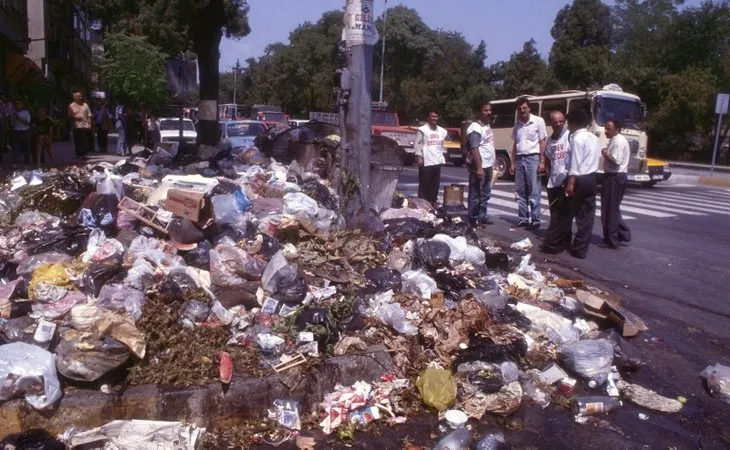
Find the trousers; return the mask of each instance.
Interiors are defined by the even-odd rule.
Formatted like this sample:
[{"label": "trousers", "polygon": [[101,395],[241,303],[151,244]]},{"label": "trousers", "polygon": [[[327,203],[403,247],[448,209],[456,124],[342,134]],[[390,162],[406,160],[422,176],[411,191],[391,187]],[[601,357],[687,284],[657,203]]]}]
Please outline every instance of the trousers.
[{"label": "trousers", "polygon": [[473,223],[479,220],[487,219],[488,202],[491,197],[491,181],[493,174],[493,168],[484,168],[485,175],[483,180],[479,180],[475,173],[470,172],[469,179],[468,206],[468,211],[469,221]]},{"label": "trousers", "polygon": [[547,189],[550,213],[550,221],[546,235],[543,241],[543,248],[550,252],[560,252],[570,248],[572,239],[572,222],[570,218],[570,209],[571,199],[565,196],[565,191],[564,186],[560,186]]},{"label": "trousers", "polygon": [[608,246],[616,247],[622,242],[629,242],[631,239],[631,231],[626,225],[621,215],[620,206],[624,196],[628,182],[626,173],[609,173],[607,172],[602,183],[601,200],[601,218],[603,229],[603,235],[604,241]]},{"label": "trousers", "polygon": [[597,186],[596,173],[576,177],[575,190],[575,194],[570,200],[568,216],[570,225],[575,220],[577,231],[573,239],[571,252],[575,256],[581,258],[586,257],[591,240],[596,211],[596,196]]},{"label": "trousers", "polygon": [[526,222],[530,222],[534,224],[539,224],[541,219],[541,209],[540,205],[541,195],[541,185],[537,172],[539,164],[539,154],[533,155],[517,155],[515,163],[515,190],[517,194],[518,210],[518,220]]},{"label": "trousers", "polygon": [[440,181],[441,165],[433,165],[429,166],[419,167],[419,178],[418,197],[426,200],[434,204],[437,202],[440,185]]}]

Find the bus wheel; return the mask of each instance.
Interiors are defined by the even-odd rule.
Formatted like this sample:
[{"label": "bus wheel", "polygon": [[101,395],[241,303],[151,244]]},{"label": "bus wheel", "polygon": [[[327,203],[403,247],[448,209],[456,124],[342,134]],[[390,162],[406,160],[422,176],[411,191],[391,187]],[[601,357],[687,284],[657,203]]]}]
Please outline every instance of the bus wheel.
[{"label": "bus wheel", "polygon": [[509,161],[507,157],[503,154],[500,153],[496,155],[495,162],[493,168],[494,172],[494,176],[498,179],[507,179],[509,176]]}]

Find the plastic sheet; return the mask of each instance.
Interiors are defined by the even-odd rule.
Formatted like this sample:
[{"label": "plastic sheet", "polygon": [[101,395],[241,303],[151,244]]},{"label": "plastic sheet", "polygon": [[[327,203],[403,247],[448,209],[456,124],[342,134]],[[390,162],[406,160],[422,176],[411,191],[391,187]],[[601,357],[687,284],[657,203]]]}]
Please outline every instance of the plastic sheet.
[{"label": "plastic sheet", "polygon": [[604,383],[611,370],[614,354],[612,343],[606,339],[597,339],[595,340],[582,340],[564,347],[561,352],[567,368],[583,378],[597,381],[599,385]]},{"label": "plastic sheet", "polygon": [[406,319],[406,314],[400,304],[392,302],[393,293],[391,290],[372,296],[369,301],[369,307],[364,313],[371,317],[376,317],[386,324],[392,327],[397,331],[402,334],[414,336],[418,334],[418,328]]},{"label": "plastic sheet", "polygon": [[92,334],[84,334],[73,331],[69,331],[64,334],[62,339],[56,348],[57,359],[56,364],[59,372],[65,377],[73,380],[90,382],[95,381],[112,371],[124,365],[128,360],[130,355],[126,346],[109,337],[99,339]]},{"label": "plastic sheet", "polygon": [[429,300],[438,290],[438,286],[435,280],[428,276],[426,272],[421,269],[406,272],[401,275],[403,292],[406,293],[416,295]]},{"label": "plastic sheet", "polygon": [[234,193],[230,194],[213,196],[211,199],[215,216],[215,222],[220,225],[230,224],[235,222],[239,219],[241,214],[250,206],[250,202],[239,188]]},{"label": "plastic sheet", "polygon": [[263,288],[267,291],[273,294],[289,306],[300,304],[306,296],[308,290],[306,282],[299,276],[296,269],[288,263],[282,251],[279,251],[272,257],[263,274],[261,279]]},{"label": "plastic sheet", "polygon": [[469,450],[473,439],[470,431],[465,428],[458,428],[440,440],[432,450]]},{"label": "plastic sheet", "polygon": [[105,194],[112,194],[117,198],[117,202],[123,199],[125,195],[123,181],[122,177],[114,174],[105,169],[104,173],[91,178],[96,182],[96,193],[104,195]]},{"label": "plastic sheet", "polygon": [[146,301],[144,293],[136,289],[120,285],[107,284],[101,288],[98,296],[97,305],[104,308],[112,310],[123,310],[130,314],[136,321],[140,319],[142,315],[142,309]]},{"label": "plastic sheet", "polygon": [[42,266],[56,264],[56,263],[65,264],[70,263],[73,259],[71,256],[57,252],[49,252],[47,253],[43,253],[31,256],[23,260],[18,266],[16,270],[17,275],[22,276],[26,276],[32,274],[37,269]]},{"label": "plastic sheet", "polygon": [[54,404],[62,395],[60,384],[56,371],[53,354],[37,346],[20,342],[16,342],[0,346],[0,401],[6,401],[24,394],[26,401],[36,409],[44,409]]},{"label": "plastic sheet", "polygon": [[716,397],[726,403],[730,404],[730,367],[719,364],[715,364],[714,366],[709,366],[700,374],[706,381],[708,390],[712,396]]},{"label": "plastic sheet", "polygon": [[416,382],[422,400],[425,405],[436,409],[439,411],[443,411],[453,404],[456,399],[457,391],[457,383],[450,371],[443,369],[428,368],[421,373]]}]

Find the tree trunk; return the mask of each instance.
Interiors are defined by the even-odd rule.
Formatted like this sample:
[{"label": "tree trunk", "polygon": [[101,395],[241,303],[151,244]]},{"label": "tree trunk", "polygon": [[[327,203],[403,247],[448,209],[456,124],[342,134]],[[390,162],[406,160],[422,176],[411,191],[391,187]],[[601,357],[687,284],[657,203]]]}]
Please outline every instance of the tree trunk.
[{"label": "tree trunk", "polygon": [[222,36],[221,28],[211,24],[196,37],[194,44],[198,59],[199,75],[200,84],[199,89],[200,98],[199,107],[199,127],[198,132],[200,144],[215,146],[219,140],[218,117],[218,99],[220,80],[219,71],[220,49],[219,49]]}]

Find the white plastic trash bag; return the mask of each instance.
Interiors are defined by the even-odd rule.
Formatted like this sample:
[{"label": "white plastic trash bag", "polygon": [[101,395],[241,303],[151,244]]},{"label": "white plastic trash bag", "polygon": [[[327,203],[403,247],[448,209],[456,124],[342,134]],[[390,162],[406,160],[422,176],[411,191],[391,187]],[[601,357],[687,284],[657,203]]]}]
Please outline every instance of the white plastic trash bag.
[{"label": "white plastic trash bag", "polygon": [[421,269],[406,272],[401,275],[402,285],[402,289],[404,293],[418,295],[423,298],[430,300],[434,293],[439,291],[437,284],[426,272]]},{"label": "white plastic trash bag", "polygon": [[406,313],[398,302],[392,302],[393,290],[388,291],[376,294],[369,299],[369,306],[365,312],[365,315],[378,318],[385,324],[390,326],[398,332],[402,334],[414,336],[418,334],[418,328],[415,326],[406,318]]},{"label": "white plastic trash bag", "polygon": [[[53,354],[37,346],[20,342],[16,342],[0,346],[0,402],[6,401],[24,394],[27,402],[36,409],[44,409],[52,405],[61,397],[62,393],[57,373]],[[43,392],[39,394],[26,393],[26,387],[35,387],[43,384]]]},{"label": "white plastic trash bag", "polygon": [[730,367],[719,364],[707,367],[700,375],[706,379],[708,389],[711,394],[724,402],[730,404]]}]

